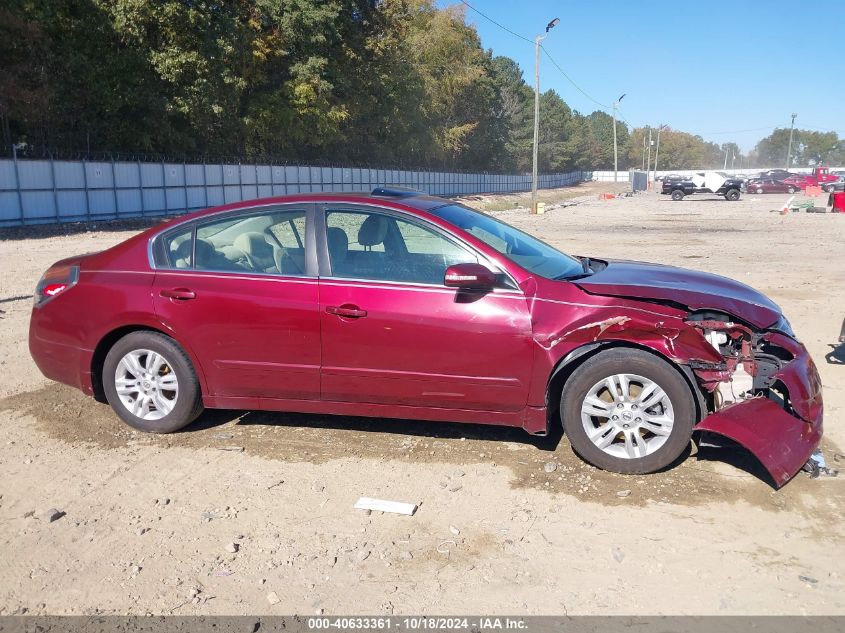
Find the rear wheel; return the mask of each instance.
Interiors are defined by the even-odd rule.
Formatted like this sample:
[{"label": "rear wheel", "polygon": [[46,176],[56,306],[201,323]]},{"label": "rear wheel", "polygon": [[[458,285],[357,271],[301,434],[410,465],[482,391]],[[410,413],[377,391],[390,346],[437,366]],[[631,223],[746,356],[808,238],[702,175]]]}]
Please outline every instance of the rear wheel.
[{"label": "rear wheel", "polygon": [[175,431],[189,424],[200,414],[203,408],[198,380],[190,360],[182,349],[172,338],[158,332],[140,331],[130,333],[117,341],[108,353],[104,362],[102,379],[107,400],[121,419],[132,427],[145,432],[166,433]]},{"label": "rear wheel", "polygon": [[791,194],[795,193],[796,189],[795,188],[790,186],[787,190],[788,193]]},{"label": "rear wheel", "polygon": [[671,196],[673,201],[679,201],[683,199],[685,195],[683,191],[681,190],[675,189],[677,190],[672,191]]},{"label": "rear wheel", "polygon": [[561,399],[561,413],[564,429],[575,452],[588,462],[600,468],[618,473],[635,474],[654,472],[673,463],[689,444],[695,417],[695,405],[691,391],[678,371],[655,355],[639,350],[618,348],[599,353],[586,361],[576,370],[565,384]]},{"label": "rear wheel", "polygon": [[737,189],[730,189],[725,193],[725,198],[730,201],[736,201],[740,199],[740,191]]}]

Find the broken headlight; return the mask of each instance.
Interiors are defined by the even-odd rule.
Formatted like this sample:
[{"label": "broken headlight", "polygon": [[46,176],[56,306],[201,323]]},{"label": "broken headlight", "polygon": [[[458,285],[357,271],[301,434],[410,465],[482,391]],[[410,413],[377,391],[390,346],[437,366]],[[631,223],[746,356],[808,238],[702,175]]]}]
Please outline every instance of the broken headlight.
[{"label": "broken headlight", "polygon": [[770,329],[778,332],[784,334],[789,337],[795,339],[796,337],[791,325],[785,316],[782,313],[778,320]]}]

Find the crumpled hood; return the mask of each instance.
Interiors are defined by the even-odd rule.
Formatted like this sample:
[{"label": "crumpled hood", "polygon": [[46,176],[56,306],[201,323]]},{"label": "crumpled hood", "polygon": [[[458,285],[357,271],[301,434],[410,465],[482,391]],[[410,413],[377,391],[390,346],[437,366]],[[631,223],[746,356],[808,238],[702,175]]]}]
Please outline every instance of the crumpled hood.
[{"label": "crumpled hood", "polygon": [[759,328],[771,327],[781,316],[782,310],[765,295],[746,285],[722,276],[670,266],[628,261],[606,260],[608,264],[606,268],[573,283],[591,294],[671,301],[686,306],[692,310],[707,309],[721,311]]}]

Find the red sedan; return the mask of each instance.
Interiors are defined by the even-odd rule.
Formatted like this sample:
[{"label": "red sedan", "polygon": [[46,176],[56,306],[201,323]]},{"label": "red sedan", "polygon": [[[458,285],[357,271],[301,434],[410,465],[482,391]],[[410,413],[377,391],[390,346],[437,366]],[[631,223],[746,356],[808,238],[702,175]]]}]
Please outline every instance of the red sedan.
[{"label": "red sedan", "polygon": [[148,432],[173,432],[191,423],[205,407],[407,418],[515,426],[540,436],[561,423],[577,454],[598,467],[625,473],[653,472],[675,462],[699,430],[722,434],[748,447],[767,468],[776,485],[782,485],[804,465],[822,435],[821,387],[815,366],[777,306],[758,291],[726,278],[667,266],[569,256],[494,218],[450,201],[399,190],[381,189],[372,194],[310,194],[244,202],[194,213],[156,226],[108,250],[56,262],[38,283],[30,328],[30,351],[43,374],[108,402],[127,424]]},{"label": "red sedan", "polygon": [[800,191],[800,187],[797,183],[778,180],[770,178],[764,179],[753,179],[746,182],[746,189],[748,193],[764,194],[775,193],[787,193],[791,194]]}]

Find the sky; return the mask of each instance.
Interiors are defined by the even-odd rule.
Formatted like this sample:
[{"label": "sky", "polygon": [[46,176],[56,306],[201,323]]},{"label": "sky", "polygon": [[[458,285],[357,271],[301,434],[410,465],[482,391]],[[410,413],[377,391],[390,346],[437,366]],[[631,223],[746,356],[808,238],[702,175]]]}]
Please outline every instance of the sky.
[{"label": "sky", "polygon": [[[589,98],[572,85],[545,56],[541,56],[541,90],[555,89],[572,108],[586,114],[600,108],[590,98],[608,107],[624,92],[619,112],[634,127],[665,124],[717,143],[735,141],[746,152],[776,127],[789,127],[792,112],[797,113],[795,128],[835,131],[845,138],[845,56],[840,45],[845,28],[845,0],[817,0],[805,6],[790,0],[749,0],[684,2],[659,0],[466,0],[471,5],[510,30],[533,41],[528,43],[465,7],[467,22],[477,27],[483,47],[517,60],[529,84],[533,85],[534,57],[533,39],[556,16],[561,20],[542,43],[550,55]],[[437,0],[438,7],[460,4],[457,0]]]}]

